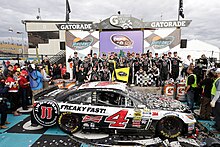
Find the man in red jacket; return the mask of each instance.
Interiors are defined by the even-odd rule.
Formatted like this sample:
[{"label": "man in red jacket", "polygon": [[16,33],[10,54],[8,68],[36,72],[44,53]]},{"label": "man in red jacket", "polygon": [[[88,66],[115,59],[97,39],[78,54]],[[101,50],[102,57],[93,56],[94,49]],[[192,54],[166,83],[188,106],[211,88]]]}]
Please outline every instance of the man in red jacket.
[{"label": "man in red jacket", "polygon": [[30,86],[29,85],[30,83],[27,78],[28,72],[26,70],[22,70],[20,74],[18,83],[19,83],[21,95],[22,102],[22,106],[23,110],[28,110],[27,106],[28,104],[28,90],[30,90]]},{"label": "man in red jacket", "polygon": [[19,108],[19,102],[18,87],[18,81],[16,81],[13,77],[13,72],[10,71],[8,74],[7,78],[5,82],[5,83],[9,85],[8,96],[9,100],[11,104],[11,108],[13,112],[14,116],[18,116],[21,115],[17,112],[17,108]]}]

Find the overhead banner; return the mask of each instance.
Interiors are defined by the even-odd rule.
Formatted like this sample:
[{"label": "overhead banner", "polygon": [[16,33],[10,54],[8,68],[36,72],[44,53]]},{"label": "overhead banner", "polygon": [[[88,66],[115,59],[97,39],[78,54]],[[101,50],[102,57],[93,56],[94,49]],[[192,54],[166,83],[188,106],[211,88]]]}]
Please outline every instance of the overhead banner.
[{"label": "overhead banner", "polygon": [[79,23],[75,23],[61,24],[56,24],[56,25],[59,30],[91,30],[92,28],[92,22],[77,22]]},{"label": "overhead banner", "polygon": [[100,53],[106,53],[113,52],[118,53],[121,51],[126,52],[124,53],[130,52],[130,53],[134,52],[138,53],[142,53],[143,49],[143,32],[141,31],[110,31],[108,32],[100,32]]},{"label": "overhead banner", "polygon": [[190,24],[192,20],[169,21],[161,21],[145,22],[142,20],[136,18],[129,15],[114,15],[109,18],[99,23],[97,23],[93,24],[93,29],[106,29],[104,30],[111,29],[150,29],[165,28],[169,28],[184,27],[188,27]]}]

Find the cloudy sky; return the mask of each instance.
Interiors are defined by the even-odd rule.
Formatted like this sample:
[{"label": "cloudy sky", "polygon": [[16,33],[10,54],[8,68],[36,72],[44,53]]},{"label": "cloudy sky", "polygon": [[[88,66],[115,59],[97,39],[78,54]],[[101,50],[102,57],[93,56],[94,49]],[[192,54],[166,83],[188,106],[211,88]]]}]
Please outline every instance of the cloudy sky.
[{"label": "cloudy sky", "polygon": [[[154,21],[161,20],[161,13],[162,15],[162,20],[177,20],[178,6],[179,0],[155,0],[151,1],[147,0],[69,0],[70,5],[71,9],[71,13],[70,20],[83,20],[96,21],[103,20],[115,14],[120,10],[122,14],[131,14],[132,16],[141,19],[142,17],[144,21]],[[1,20],[0,27],[0,38],[6,40],[10,40],[11,36],[15,40],[22,36],[15,33],[15,32],[20,31],[25,31],[24,26],[21,22],[21,20],[36,20],[36,16],[38,15],[38,7],[41,11],[41,16],[43,20],[65,20],[65,0],[0,0],[0,13],[1,11],[0,20]],[[193,20],[190,26],[182,30],[182,38],[185,38],[189,40],[194,39],[198,39],[212,44],[220,47],[220,0],[183,0],[184,6],[185,19]],[[7,32],[9,28],[13,28],[14,33]]]}]

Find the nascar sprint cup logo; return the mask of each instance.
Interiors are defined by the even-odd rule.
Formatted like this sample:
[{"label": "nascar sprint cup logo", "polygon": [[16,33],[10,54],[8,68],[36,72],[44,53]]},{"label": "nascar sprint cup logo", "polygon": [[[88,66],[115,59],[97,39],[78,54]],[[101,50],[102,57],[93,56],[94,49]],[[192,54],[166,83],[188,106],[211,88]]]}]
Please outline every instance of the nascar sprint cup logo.
[{"label": "nascar sprint cup logo", "polygon": [[43,126],[51,126],[55,124],[56,124],[57,119],[59,114],[59,108],[57,104],[53,101],[40,101],[42,102],[38,102],[35,106],[33,112],[34,117],[37,122],[38,123]]},{"label": "nascar sprint cup logo", "polygon": [[77,37],[77,38],[74,39],[72,45],[72,47],[76,48],[77,50],[81,50],[86,48],[90,46],[93,42],[93,38],[92,37],[81,39]]},{"label": "nascar sprint cup logo", "polygon": [[113,44],[114,44],[120,47],[131,47],[133,45],[133,41],[128,37],[124,35],[112,35],[110,38]]}]

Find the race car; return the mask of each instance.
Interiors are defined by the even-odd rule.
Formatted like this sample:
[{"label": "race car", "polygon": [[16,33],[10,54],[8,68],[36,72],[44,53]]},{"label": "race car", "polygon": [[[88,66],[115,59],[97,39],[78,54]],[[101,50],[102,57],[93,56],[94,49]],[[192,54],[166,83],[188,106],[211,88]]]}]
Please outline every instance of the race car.
[{"label": "race car", "polygon": [[193,115],[189,110],[187,106],[176,100],[160,96],[141,93],[142,92],[135,91],[123,83],[118,82],[101,81],[97,82],[93,82],[82,84],[81,86],[68,89],[54,89],[50,92],[46,91],[46,94],[39,94],[35,102],[33,112],[33,117],[37,123],[43,126],[52,126],[56,124],[65,132],[71,134],[81,130],[91,129],[98,130],[123,130],[127,131],[131,130],[142,131],[153,131],[156,135],[168,138],[174,138],[182,134],[191,133],[194,129],[196,121]]}]

